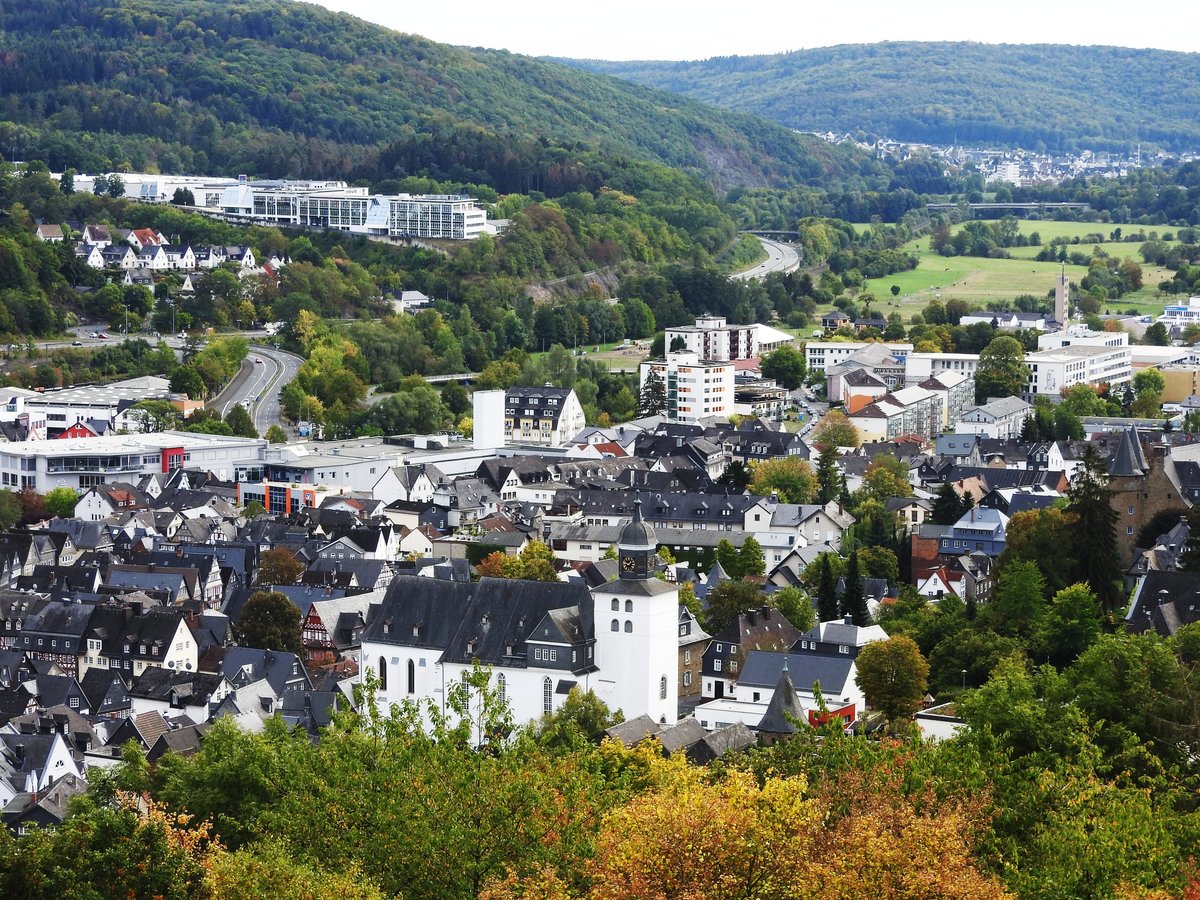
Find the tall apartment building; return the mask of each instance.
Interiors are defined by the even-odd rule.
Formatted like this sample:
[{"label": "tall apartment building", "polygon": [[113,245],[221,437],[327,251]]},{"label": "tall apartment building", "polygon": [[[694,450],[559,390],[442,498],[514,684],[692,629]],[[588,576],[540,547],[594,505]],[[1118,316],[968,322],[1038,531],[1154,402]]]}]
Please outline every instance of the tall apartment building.
[{"label": "tall apartment building", "polygon": [[679,326],[665,329],[665,347],[668,352],[677,347],[677,352],[691,352],[707,360],[725,361],[754,358],[790,343],[794,340],[791,334],[761,324],[729,325],[726,318],[721,316],[702,316],[696,318],[695,326]]},{"label": "tall apartment building", "polygon": [[732,361],[707,360],[692,352],[667,353],[665,359],[644,361],[640,367],[640,383],[642,387],[652,372],[663,381],[666,390],[667,402],[666,416],[679,422],[692,423],[710,416],[729,416],[734,412],[735,392],[735,367]]}]

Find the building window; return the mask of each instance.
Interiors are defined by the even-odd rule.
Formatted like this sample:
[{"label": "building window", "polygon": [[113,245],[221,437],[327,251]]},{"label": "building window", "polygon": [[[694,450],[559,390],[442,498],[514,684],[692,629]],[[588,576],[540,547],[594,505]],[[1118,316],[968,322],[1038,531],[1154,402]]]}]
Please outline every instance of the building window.
[{"label": "building window", "polygon": [[624,631],[627,633],[632,633],[633,629],[632,623],[630,620],[626,620],[624,624]]},{"label": "building window", "polygon": [[556,661],[557,652],[556,649],[550,649],[548,652],[550,662],[551,661]]},{"label": "building window", "polygon": [[407,663],[407,686],[409,694],[415,694],[415,666],[413,660],[409,659]]},{"label": "building window", "polygon": [[722,660],[718,658],[714,660],[713,666],[715,672],[722,672]]},{"label": "building window", "polygon": [[547,714],[551,713],[553,709],[553,685],[552,680],[549,676],[543,678],[543,712]]},{"label": "building window", "polygon": [[611,623],[611,631],[615,632],[619,632],[620,626],[618,619],[613,619]]},{"label": "building window", "polygon": [[668,687],[667,677],[664,674],[660,679],[659,693],[660,700],[666,700]]},{"label": "building window", "polygon": [[839,645],[839,653],[844,654],[849,654],[849,645]]},{"label": "building window", "polygon": [[507,703],[506,680],[506,676],[502,673],[497,674],[497,694],[498,700],[502,703]]},{"label": "building window", "polygon": [[386,691],[387,689],[387,664],[385,659],[382,655],[379,660],[378,675],[380,689]]},{"label": "building window", "polygon": [[611,602],[611,607],[612,611],[619,611],[620,607],[620,603],[619,599],[615,598]]},{"label": "building window", "polygon": [[691,664],[691,653],[690,649],[685,649],[684,654],[684,660],[685,664]]},{"label": "building window", "polygon": [[633,613],[633,605],[632,600],[625,600],[625,613]]},{"label": "building window", "polygon": [[689,688],[692,683],[692,674],[689,670],[683,674],[683,685]]}]

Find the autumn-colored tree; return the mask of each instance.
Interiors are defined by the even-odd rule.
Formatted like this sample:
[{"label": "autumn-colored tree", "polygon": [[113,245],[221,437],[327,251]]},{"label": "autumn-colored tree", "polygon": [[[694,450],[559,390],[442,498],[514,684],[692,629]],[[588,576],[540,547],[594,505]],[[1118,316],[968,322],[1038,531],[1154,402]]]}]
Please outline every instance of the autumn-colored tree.
[{"label": "autumn-colored tree", "polygon": [[651,772],[656,785],[606,816],[597,840],[596,855],[589,869],[592,885],[589,900],[631,900],[635,898],[676,898],[680,900],[762,900],[806,896],[810,888],[811,850],[818,830],[819,807],[805,796],[806,780],[800,776],[771,778],[760,786],[749,772],[731,771],[723,780],[711,781],[704,770],[689,764],[681,753],[668,760],[656,761]]},{"label": "autumn-colored tree", "polygon": [[907,463],[889,454],[877,454],[864,473],[863,490],[872,498],[883,504],[891,497],[911,497],[913,492],[909,477],[909,467]]},{"label": "autumn-colored tree", "polygon": [[476,570],[480,577],[488,577],[552,582],[559,580],[553,552],[549,546],[539,541],[531,541],[515,556],[511,556],[501,551],[495,551],[487,556],[477,565]]},{"label": "autumn-colored tree", "polygon": [[751,493],[760,496],[776,494],[783,503],[803,504],[811,502],[817,487],[816,476],[808,462],[797,456],[788,456],[764,460],[753,463],[751,480],[749,486]]},{"label": "autumn-colored tree", "polygon": [[304,565],[296,559],[294,554],[283,548],[273,548],[261,554],[257,576],[257,585],[294,585],[304,571]]},{"label": "autumn-colored tree", "polygon": [[929,665],[913,640],[905,636],[896,636],[884,641],[871,642],[861,649],[855,661],[857,671],[856,682],[863,692],[868,706],[884,715],[890,724],[911,717],[920,707],[927,688]]},{"label": "autumn-colored tree", "polygon": [[838,447],[857,447],[860,442],[860,437],[857,429],[849,420],[844,413],[837,410],[829,410],[813,432],[813,444],[820,448],[831,446]]}]

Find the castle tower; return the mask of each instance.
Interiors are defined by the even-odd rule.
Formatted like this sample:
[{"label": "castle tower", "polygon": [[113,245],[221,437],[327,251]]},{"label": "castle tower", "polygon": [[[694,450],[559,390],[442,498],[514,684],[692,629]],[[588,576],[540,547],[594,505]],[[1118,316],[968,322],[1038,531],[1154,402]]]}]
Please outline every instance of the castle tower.
[{"label": "castle tower", "polygon": [[1065,273],[1065,264],[1056,281],[1054,304],[1054,319],[1061,326],[1066,327],[1069,311],[1069,280]]},{"label": "castle tower", "polygon": [[678,710],[678,588],[654,576],[657,543],[653,530],[641,517],[641,500],[636,500],[632,519],[622,529],[617,543],[619,575],[593,592],[596,642],[596,664],[599,670],[589,678],[590,688],[613,709],[621,708],[627,721],[644,713],[659,723],[675,724]]}]

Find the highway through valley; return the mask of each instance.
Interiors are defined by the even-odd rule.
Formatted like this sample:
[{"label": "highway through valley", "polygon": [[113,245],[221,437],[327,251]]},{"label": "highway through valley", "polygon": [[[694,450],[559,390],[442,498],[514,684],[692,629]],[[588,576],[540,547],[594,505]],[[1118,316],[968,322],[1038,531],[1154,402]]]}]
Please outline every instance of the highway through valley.
[{"label": "highway through valley", "polygon": [[760,279],[771,273],[778,273],[782,274],[796,270],[800,265],[800,258],[796,249],[791,245],[757,237],[768,254],[768,259],[764,262],[744,271],[730,275],[732,279],[739,280]]},{"label": "highway through valley", "polygon": [[240,404],[246,407],[250,413],[257,430],[262,434],[273,424],[281,424],[281,411],[279,393],[285,385],[294,379],[303,360],[294,354],[267,347],[252,345],[240,371],[223,391],[209,402],[208,407],[217,409],[223,417],[235,406]]}]

